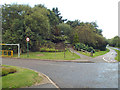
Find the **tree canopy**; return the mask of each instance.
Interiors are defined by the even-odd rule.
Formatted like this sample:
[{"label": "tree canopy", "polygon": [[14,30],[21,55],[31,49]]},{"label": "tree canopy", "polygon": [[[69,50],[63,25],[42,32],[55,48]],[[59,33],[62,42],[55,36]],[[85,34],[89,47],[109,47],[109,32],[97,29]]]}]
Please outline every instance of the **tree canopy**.
[{"label": "tree canopy", "polygon": [[102,35],[102,30],[98,29],[97,27],[98,27],[96,23],[94,22],[92,22],[88,23],[90,22],[83,23],[85,22],[81,22],[77,20],[73,21],[71,21],[73,23],[70,24],[70,21],[68,21],[67,24],[72,25],[71,26],[73,30],[72,31],[71,39],[70,37],[71,44],[72,42],[74,44],[80,42],[85,44],[89,46],[91,46],[95,49],[105,50],[106,49],[107,41]]},{"label": "tree canopy", "polygon": [[110,46],[116,47],[120,47],[120,37],[118,36],[113,37],[115,38],[109,39],[108,38],[108,42]]},{"label": "tree canopy", "polygon": [[[105,50],[106,45],[107,43],[105,38],[103,37],[101,29],[98,29],[98,25],[94,22],[87,22],[85,23],[78,20],[72,21],[65,19],[63,19],[60,12],[57,7],[52,9],[52,10],[48,9],[43,5],[39,4],[32,7],[28,6],[30,5],[6,4],[2,6],[2,25],[3,29],[2,32],[3,38],[2,43],[19,43],[21,47],[21,51],[24,52],[26,52],[26,37],[28,37],[30,38],[29,47],[30,51],[39,51],[40,49],[40,47],[49,46],[54,47],[54,43],[56,43],[66,41],[70,42],[73,46],[76,43],[83,43],[94,48],[95,49]],[[11,47],[12,49],[14,48],[12,47]],[[67,21],[66,23],[64,22]]]}]

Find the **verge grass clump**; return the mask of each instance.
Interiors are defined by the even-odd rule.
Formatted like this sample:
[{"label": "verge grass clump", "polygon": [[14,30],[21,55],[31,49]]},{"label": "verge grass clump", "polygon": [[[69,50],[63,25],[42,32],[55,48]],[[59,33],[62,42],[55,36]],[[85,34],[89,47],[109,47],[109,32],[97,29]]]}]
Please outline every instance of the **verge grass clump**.
[{"label": "verge grass clump", "polygon": [[38,73],[28,69],[18,67],[14,66],[3,65],[3,66],[9,68],[7,67],[11,68],[15,68],[17,72],[16,73],[12,73],[5,76],[1,77],[0,78],[2,78],[2,86],[3,90],[5,88],[17,88],[28,87],[37,83],[40,83],[43,79],[43,77],[39,75],[38,74]]},{"label": "verge grass clump", "polygon": [[120,51],[115,49],[114,49],[117,53],[117,57],[116,55],[115,60],[119,61],[120,63]]},{"label": "verge grass clump", "polygon": [[9,74],[17,72],[18,71],[14,68],[12,68],[8,67],[10,68],[6,67],[2,67],[2,76],[5,76]]}]

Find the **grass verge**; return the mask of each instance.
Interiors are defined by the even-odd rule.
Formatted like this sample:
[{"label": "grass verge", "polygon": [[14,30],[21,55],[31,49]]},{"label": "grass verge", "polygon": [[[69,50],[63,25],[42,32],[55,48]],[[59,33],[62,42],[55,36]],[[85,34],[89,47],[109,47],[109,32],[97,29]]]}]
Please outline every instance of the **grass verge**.
[{"label": "grass verge", "polygon": [[2,65],[5,67],[9,67],[14,68],[18,71],[15,73],[9,74],[6,76],[0,77],[1,79],[2,77],[2,88],[18,88],[25,87],[33,85],[37,83],[39,83],[44,79],[42,77],[38,75],[38,73],[31,70],[18,67],[14,66]]},{"label": "grass verge", "polygon": [[106,51],[100,51],[93,53],[93,56],[89,55],[91,54],[87,52],[77,51],[80,53],[87,56],[94,57],[95,57],[106,54],[107,53],[111,50],[107,49]]},{"label": "grass verge", "polygon": [[114,49],[117,53],[117,57],[116,55],[115,60],[120,61],[120,51],[115,49]]},{"label": "grass verge", "polygon": [[2,75],[0,76],[5,76],[9,74],[17,72],[16,71],[16,69],[15,68],[7,67],[3,67],[2,65]]},{"label": "grass verge", "polygon": [[[80,56],[76,55],[77,54],[72,54],[71,52],[67,50],[65,53],[65,59],[64,56],[64,52],[56,52],[56,55],[55,52],[29,52],[29,57],[27,57],[27,53],[25,53],[21,54],[20,58],[24,58],[37,59],[42,59],[55,60],[71,60],[80,59]],[[17,55],[14,55],[14,57],[17,57]]]}]

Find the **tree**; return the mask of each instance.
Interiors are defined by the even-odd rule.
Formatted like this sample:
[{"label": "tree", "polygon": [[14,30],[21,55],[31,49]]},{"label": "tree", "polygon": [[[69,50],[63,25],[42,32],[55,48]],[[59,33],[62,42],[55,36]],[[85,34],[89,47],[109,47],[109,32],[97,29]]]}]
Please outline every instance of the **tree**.
[{"label": "tree", "polygon": [[[35,7],[31,7],[27,5],[19,5],[15,4],[9,5],[11,4],[6,4],[2,6],[3,17],[2,21],[3,29],[2,33],[3,37],[2,43],[19,43],[21,47],[21,51],[24,52],[26,52],[26,37],[29,37],[30,39],[29,46],[29,50],[32,51],[37,51],[43,46],[51,46],[47,44],[51,44],[54,45],[54,43],[61,42],[66,40],[72,43],[73,44],[81,42],[89,46],[89,47],[91,46],[97,49],[101,49],[101,50],[105,49],[106,44],[106,40],[102,35],[102,30],[97,28],[99,27],[97,25],[95,22],[90,22],[83,23],[85,22],[80,22],[79,20],[71,21],[70,20],[65,23],[63,22],[67,20],[66,19],[62,19],[61,13],[59,12],[58,8],[53,8],[53,10],[48,9],[43,5],[39,4],[34,6]],[[117,43],[116,46],[119,46],[119,43]],[[115,40],[112,42],[116,42],[116,38]],[[13,47],[10,48],[14,49]]]},{"label": "tree", "polygon": [[[93,31],[96,31],[96,27],[95,29],[94,26],[92,24],[88,23],[83,23],[81,24],[79,25],[81,26],[76,26],[74,29],[74,33],[77,33],[79,38],[79,42],[84,43],[86,45],[91,46],[95,49],[105,50],[106,48],[107,42],[104,37],[103,37],[97,33]],[[76,35],[74,35],[75,38]],[[74,37],[73,39],[74,42]]]},{"label": "tree", "polygon": [[62,19],[62,16],[60,16],[61,14],[57,7],[55,8],[52,9],[52,10],[55,14],[57,17],[59,21],[60,22],[56,24],[58,24],[63,22],[67,20],[68,19]]},{"label": "tree", "polygon": [[77,33],[75,33],[73,38],[73,42],[72,43],[74,44],[79,42],[79,37]]},{"label": "tree", "polygon": [[72,30],[72,27],[71,29],[70,25],[63,23],[59,23],[61,24],[57,25],[57,27],[60,31],[61,32],[62,31],[64,33],[61,33],[67,36],[69,36]]},{"label": "tree", "polygon": [[6,4],[2,6],[2,12],[3,16],[2,23],[3,27],[2,34],[3,35],[2,40],[3,38],[2,42],[5,43],[17,43],[21,44],[21,48],[24,50],[25,49],[25,45],[24,44],[26,43],[24,39],[25,35],[24,31],[25,32],[24,17],[26,15],[31,13],[31,7],[30,7],[27,5],[19,5],[15,4],[11,5],[10,4]]},{"label": "tree", "polygon": [[80,26],[80,21],[78,20],[72,21],[68,20],[67,23],[69,25],[74,28],[77,26]]},{"label": "tree", "polygon": [[119,36],[115,36],[114,38],[108,40],[109,45],[115,47],[120,47],[120,37]]},{"label": "tree", "polygon": [[15,4],[11,5],[4,5],[2,9],[3,9],[3,22],[2,20],[3,24],[3,43],[18,43],[22,46],[21,47],[22,52],[26,52],[26,37],[29,37],[30,39],[30,43],[29,43],[30,48],[28,48],[32,51],[36,51],[39,50],[39,45],[40,47],[41,40],[46,39],[47,39],[49,35],[48,35],[50,31],[50,28],[49,19],[47,15],[48,15],[48,10],[44,7],[39,5],[32,8],[28,6],[24,5],[18,5]]}]

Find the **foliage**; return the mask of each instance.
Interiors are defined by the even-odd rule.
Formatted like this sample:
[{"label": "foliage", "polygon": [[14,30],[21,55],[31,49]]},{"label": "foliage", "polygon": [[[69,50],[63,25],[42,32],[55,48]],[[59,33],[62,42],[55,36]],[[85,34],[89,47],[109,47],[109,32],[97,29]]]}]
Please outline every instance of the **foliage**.
[{"label": "foliage", "polygon": [[93,47],[95,49],[106,50],[107,41],[101,34],[100,32],[99,35],[97,31],[96,33],[97,28],[96,30],[96,26],[95,28],[91,23],[82,23],[84,22],[80,23],[80,25],[75,27],[73,32],[72,33],[73,36],[71,38],[71,43],[75,44],[75,40],[77,44],[79,38],[79,42],[84,43],[86,45]]},{"label": "foliage", "polygon": [[120,47],[120,37],[118,36],[113,37],[115,38],[109,39],[108,38],[108,42],[110,46],[116,47]]},{"label": "foliage", "polygon": [[40,48],[40,51],[43,52],[57,52],[61,50],[57,50],[52,48]]},{"label": "foliage", "polygon": [[89,46],[82,43],[76,43],[75,45],[75,49],[79,51],[82,49],[83,50],[87,50],[85,51],[91,52],[91,51],[95,52],[95,50],[91,47],[89,47]]},{"label": "foliage", "polygon": [[74,28],[75,28],[75,27],[80,25],[80,21],[78,20],[72,21],[68,20],[67,23],[69,25]]},{"label": "foliage", "polygon": [[[28,37],[30,38],[29,45],[29,50],[32,51],[39,51],[41,47],[51,48],[55,48],[54,42],[55,43],[63,42],[65,41],[69,42],[73,45],[80,42],[81,43],[83,43],[89,47],[93,47],[95,49],[105,50],[106,48],[107,43],[106,40],[102,35],[102,30],[97,28],[99,27],[97,25],[95,22],[87,22],[85,23],[78,20],[72,21],[68,20],[65,24],[66,19],[63,19],[60,12],[57,7],[52,9],[53,10],[48,9],[43,5],[39,4],[34,6],[35,7],[31,7],[28,5],[19,5],[15,4],[9,5],[11,4],[6,4],[2,6],[2,12],[3,16],[2,21],[3,30],[2,35],[3,35],[2,40],[3,38],[2,43],[19,43],[21,47],[21,52],[26,52],[27,50],[27,46],[26,37]],[[15,51],[13,52],[17,52],[17,47],[15,46],[3,46],[3,49],[11,49]]]},{"label": "foliage", "polygon": [[60,30],[61,34],[68,36],[70,35],[72,29],[71,29],[70,25],[63,23],[59,23],[61,24],[57,25],[57,28]]},{"label": "foliage", "polygon": [[26,52],[26,37],[28,37],[30,38],[29,47],[30,45],[29,49],[32,51],[36,51],[39,50],[40,43],[45,39],[47,39],[50,33],[49,34],[50,30],[50,27],[49,20],[48,16],[47,16],[49,12],[48,11],[46,8],[42,7],[39,5],[32,8],[28,6],[24,5],[16,5],[12,4],[14,5],[3,5],[2,9],[3,13],[3,21],[2,19],[3,27],[3,43],[19,43],[21,47],[21,51],[24,52]]},{"label": "foliage", "polygon": [[79,37],[77,33],[74,33],[73,39],[72,43],[74,44],[79,42]]},{"label": "foliage", "polygon": [[55,14],[57,17],[59,21],[59,23],[58,24],[63,22],[67,20],[68,19],[62,19],[62,16],[59,16],[62,14],[58,12],[60,12],[57,7],[55,8],[52,9],[52,10]]}]

